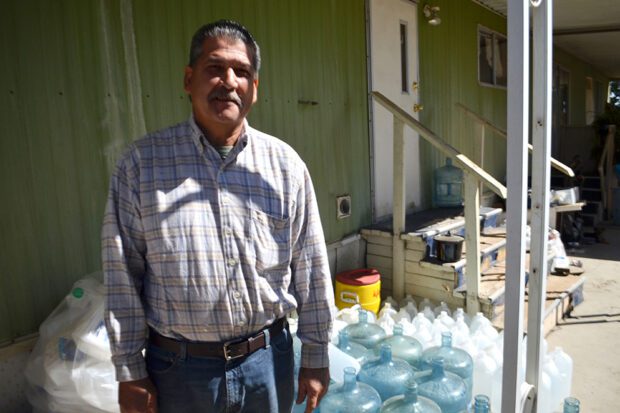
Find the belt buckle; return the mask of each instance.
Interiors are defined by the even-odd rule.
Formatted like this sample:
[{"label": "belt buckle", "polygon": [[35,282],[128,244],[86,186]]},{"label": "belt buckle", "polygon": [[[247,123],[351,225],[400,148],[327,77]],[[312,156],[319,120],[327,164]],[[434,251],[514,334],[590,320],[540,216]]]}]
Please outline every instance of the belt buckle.
[{"label": "belt buckle", "polygon": [[[229,341],[224,343],[223,348],[224,357],[226,361],[229,361],[240,358],[246,355],[247,354],[242,351],[242,349],[236,350],[234,348],[231,348],[232,345],[239,344],[243,342],[244,341]],[[238,354],[234,354],[235,350]]]}]

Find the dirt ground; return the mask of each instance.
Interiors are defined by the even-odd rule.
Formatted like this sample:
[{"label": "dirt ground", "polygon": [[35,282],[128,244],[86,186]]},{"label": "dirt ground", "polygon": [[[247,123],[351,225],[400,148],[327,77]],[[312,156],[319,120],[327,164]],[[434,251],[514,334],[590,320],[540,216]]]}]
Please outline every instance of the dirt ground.
[{"label": "dirt ground", "polygon": [[572,388],[572,395],[581,401],[581,412],[588,413],[620,412],[620,227],[608,226],[602,234],[604,242],[586,246],[574,251],[568,251],[568,255],[582,261],[585,271],[582,276],[587,277],[584,287],[584,302],[577,306],[572,313],[572,317],[564,319],[561,324],[551,331],[547,338],[550,350],[559,345],[572,357],[574,362]]}]

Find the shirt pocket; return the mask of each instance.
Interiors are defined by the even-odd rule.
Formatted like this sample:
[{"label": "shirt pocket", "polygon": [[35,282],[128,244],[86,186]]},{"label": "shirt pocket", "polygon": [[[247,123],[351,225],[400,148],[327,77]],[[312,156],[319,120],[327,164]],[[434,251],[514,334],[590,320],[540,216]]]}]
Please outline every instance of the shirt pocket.
[{"label": "shirt pocket", "polygon": [[251,221],[251,237],[250,242],[255,253],[256,261],[256,269],[260,272],[286,271],[290,263],[291,253],[290,239],[291,237],[290,218],[277,217],[266,213],[253,207],[250,211]]}]

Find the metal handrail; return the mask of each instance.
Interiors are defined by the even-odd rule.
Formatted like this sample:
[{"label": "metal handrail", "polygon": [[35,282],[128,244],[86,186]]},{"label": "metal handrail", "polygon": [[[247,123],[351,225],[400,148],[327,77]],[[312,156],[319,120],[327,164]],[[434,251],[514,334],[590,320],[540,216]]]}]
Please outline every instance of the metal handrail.
[{"label": "metal handrail", "polygon": [[415,131],[428,142],[445,154],[454,158],[459,165],[467,172],[471,173],[479,180],[485,183],[494,192],[504,200],[507,196],[507,188],[488,173],[482,169],[474,162],[455,148],[444,141],[433,132],[386,97],[379,92],[373,91],[372,94],[375,100]]},{"label": "metal handrail", "polygon": [[[454,104],[468,115],[481,124],[506,139],[507,137],[507,132],[491,123],[490,121],[473,111],[466,106],[460,103]],[[555,169],[570,177],[574,177],[575,175],[573,169],[559,161],[554,158],[551,158],[551,166]],[[530,155],[533,150],[533,146],[528,143],[528,148]]]}]

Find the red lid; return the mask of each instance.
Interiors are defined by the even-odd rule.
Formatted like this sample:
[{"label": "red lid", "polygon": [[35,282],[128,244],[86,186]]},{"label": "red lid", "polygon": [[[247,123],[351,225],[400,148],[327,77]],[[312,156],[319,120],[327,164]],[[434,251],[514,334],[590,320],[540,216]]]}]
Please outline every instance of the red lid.
[{"label": "red lid", "polygon": [[371,269],[366,268],[364,269],[357,269],[344,272],[340,273],[336,275],[336,280],[341,283],[348,285],[360,286],[361,285],[370,285],[380,281],[380,273],[376,269],[370,268]]}]

